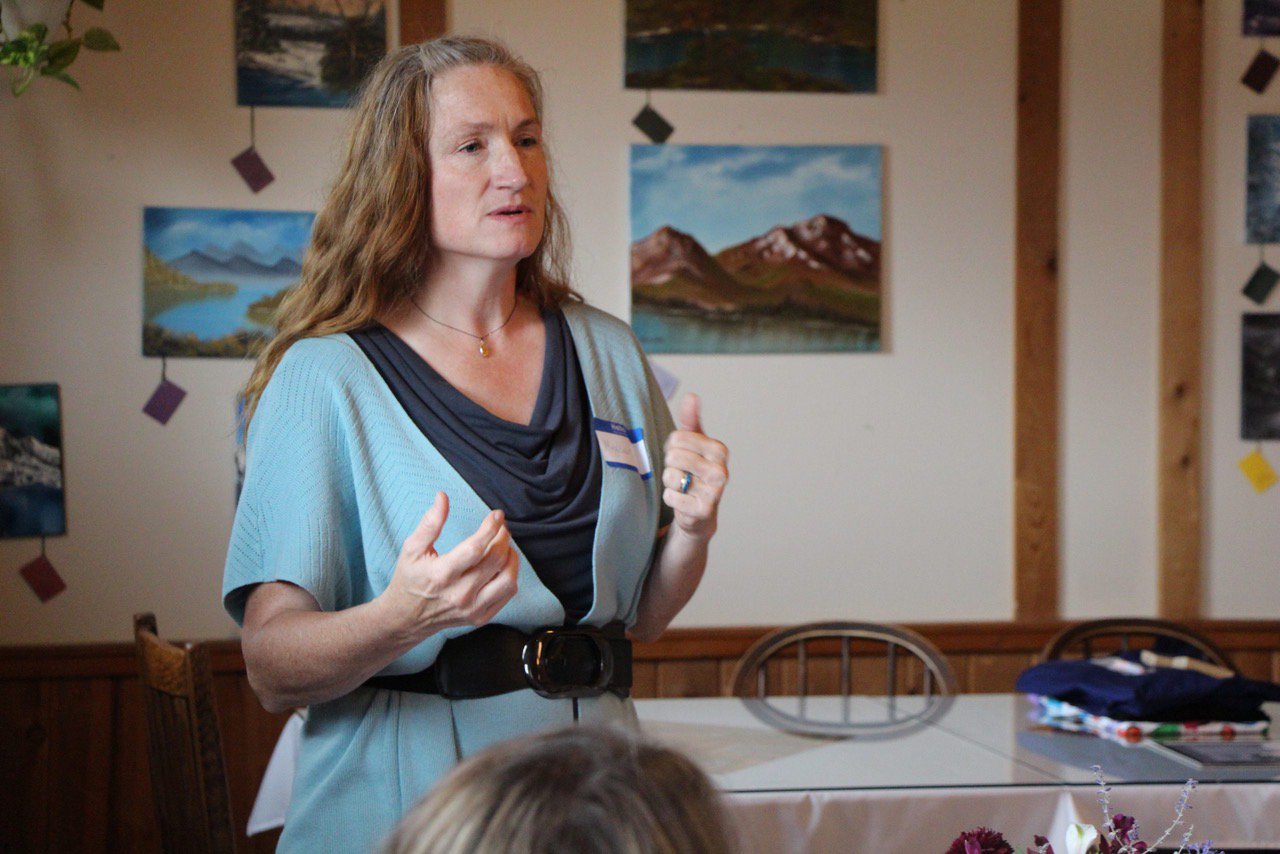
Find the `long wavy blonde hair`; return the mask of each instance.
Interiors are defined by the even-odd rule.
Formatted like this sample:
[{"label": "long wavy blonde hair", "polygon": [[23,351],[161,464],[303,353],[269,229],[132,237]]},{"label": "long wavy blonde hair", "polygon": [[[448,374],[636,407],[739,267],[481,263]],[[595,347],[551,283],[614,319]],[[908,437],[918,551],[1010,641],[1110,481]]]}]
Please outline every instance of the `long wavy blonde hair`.
[{"label": "long wavy blonde hair", "polygon": [[[282,303],[275,320],[276,333],[261,353],[244,391],[246,425],[284,352],[297,340],[367,327],[380,317],[398,312],[419,291],[437,256],[431,238],[429,137],[432,81],[454,68],[486,64],[509,71],[525,89],[540,121],[543,113],[542,87],[536,71],[500,43],[483,38],[448,36],[404,47],[386,56],[366,79],[356,106],[345,158],[337,180],[316,217],[299,284]],[[581,298],[567,285],[569,249],[566,220],[554,194],[548,189],[544,234],[535,252],[517,264],[515,289],[543,309]]]}]

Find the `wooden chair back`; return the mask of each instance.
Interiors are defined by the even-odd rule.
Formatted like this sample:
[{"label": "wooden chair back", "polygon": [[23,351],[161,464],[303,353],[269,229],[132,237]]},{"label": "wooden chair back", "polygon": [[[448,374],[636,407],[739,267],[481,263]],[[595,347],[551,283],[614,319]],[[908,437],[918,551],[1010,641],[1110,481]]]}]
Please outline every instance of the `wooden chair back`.
[{"label": "wooden chair back", "polygon": [[165,852],[190,852],[194,854],[222,854],[235,851],[235,836],[230,804],[230,793],[213,694],[212,674],[206,649],[197,644],[172,644],[159,638],[153,613],[134,615],[134,632],[146,711],[151,774],[162,845]]},{"label": "wooden chair back", "polygon": [[1186,626],[1168,620],[1148,618],[1107,618],[1085,621],[1068,627],[1050,639],[1041,652],[1040,659],[1046,661],[1072,657],[1091,658],[1149,648],[1161,639],[1176,641],[1194,650],[1202,660],[1238,673],[1238,669],[1227,653],[1206,636]]}]

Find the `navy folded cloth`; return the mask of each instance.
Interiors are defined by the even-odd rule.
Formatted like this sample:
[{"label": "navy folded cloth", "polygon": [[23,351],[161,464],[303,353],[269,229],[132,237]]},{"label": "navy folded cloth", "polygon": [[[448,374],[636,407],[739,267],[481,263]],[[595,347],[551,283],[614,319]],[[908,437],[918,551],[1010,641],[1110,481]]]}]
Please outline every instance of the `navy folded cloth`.
[{"label": "navy folded cloth", "polygon": [[[1253,721],[1265,719],[1260,705],[1265,701],[1280,701],[1280,685],[1237,676],[1221,679],[1191,670],[1161,667],[1143,667],[1141,673],[1119,672],[1093,660],[1057,660],[1034,665],[1019,676],[1015,688],[1021,692],[1057,698],[1091,713],[1116,719],[1166,722],[1181,721]],[[1136,661],[1136,654],[1124,654],[1124,658]]]}]

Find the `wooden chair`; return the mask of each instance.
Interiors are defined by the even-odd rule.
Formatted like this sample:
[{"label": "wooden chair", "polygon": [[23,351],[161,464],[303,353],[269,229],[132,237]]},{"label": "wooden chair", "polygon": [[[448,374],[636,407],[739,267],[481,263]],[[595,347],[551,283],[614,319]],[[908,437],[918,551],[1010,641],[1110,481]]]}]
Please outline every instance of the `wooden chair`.
[{"label": "wooden chair", "polygon": [[235,851],[235,837],[230,805],[230,794],[213,696],[212,675],[207,653],[200,645],[167,643],[159,638],[153,613],[134,615],[134,632],[146,708],[151,775],[162,843],[165,852],[190,852],[194,854],[221,854]]},{"label": "wooden chair", "polygon": [[1236,673],[1238,669],[1228,654],[1210,639],[1196,631],[1180,624],[1162,619],[1140,618],[1107,618],[1086,621],[1066,628],[1050,639],[1040,654],[1040,659],[1044,661],[1073,657],[1091,658],[1153,647],[1161,639],[1175,641],[1192,650],[1203,660]]},{"label": "wooden chair", "polygon": [[[836,736],[897,733],[920,726],[943,712],[958,689],[954,674],[944,655],[920,634],[900,626],[866,622],[836,621],[810,623],[774,630],[754,643],[736,664],[731,680],[731,693],[746,700],[755,715],[782,729],[809,735]],[[855,651],[858,658],[883,659],[883,672],[873,680],[855,686],[854,669]],[[869,707],[885,713],[860,720],[851,711],[851,699],[857,690],[876,698]],[[830,666],[825,667],[826,682],[810,679],[811,661],[815,656],[826,665],[834,664],[837,676],[831,680]],[[825,709],[805,700],[819,694],[824,695]],[[901,695],[916,695],[920,702],[898,703]],[[795,697],[799,701],[780,704],[770,698]],[[834,706],[826,697],[840,698]],[[815,681],[820,690],[813,691]]]}]

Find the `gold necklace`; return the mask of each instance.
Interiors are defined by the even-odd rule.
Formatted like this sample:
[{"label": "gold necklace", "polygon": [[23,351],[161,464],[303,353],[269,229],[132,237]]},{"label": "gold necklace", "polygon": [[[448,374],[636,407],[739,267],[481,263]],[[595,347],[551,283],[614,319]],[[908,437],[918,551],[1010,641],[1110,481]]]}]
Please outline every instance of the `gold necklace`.
[{"label": "gold necklace", "polygon": [[481,357],[487,357],[491,354],[492,350],[487,341],[489,337],[504,328],[510,321],[518,304],[518,298],[513,301],[513,305],[506,319],[498,326],[482,335],[477,335],[439,320],[429,314],[414,300],[410,300],[414,307],[427,318],[435,323],[475,339],[479,341],[479,353]]}]

